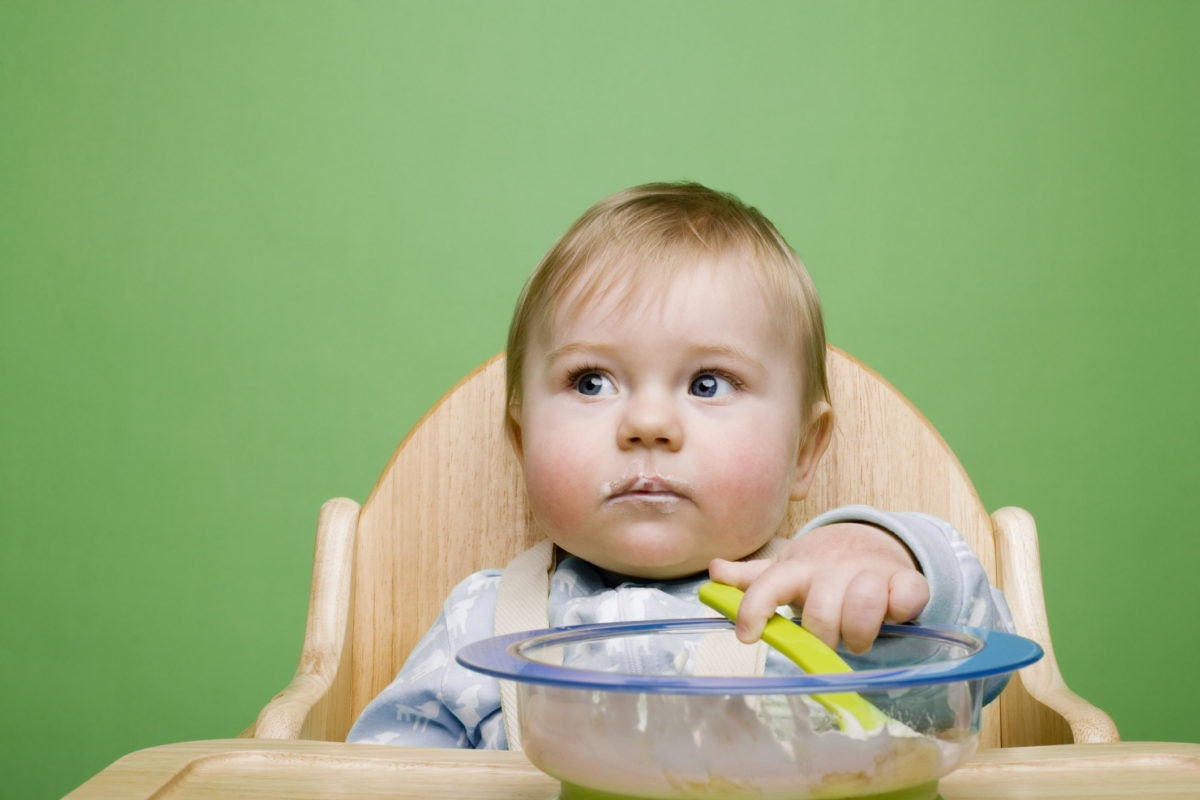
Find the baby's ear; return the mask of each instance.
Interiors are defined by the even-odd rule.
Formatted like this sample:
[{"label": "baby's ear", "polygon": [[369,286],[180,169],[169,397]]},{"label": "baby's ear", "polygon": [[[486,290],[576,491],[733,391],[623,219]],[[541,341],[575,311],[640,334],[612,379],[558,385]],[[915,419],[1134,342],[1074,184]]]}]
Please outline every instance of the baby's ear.
[{"label": "baby's ear", "polygon": [[507,434],[510,443],[518,460],[523,461],[523,450],[522,431],[520,421],[520,413],[521,409],[519,404],[510,404],[506,415],[505,424]]},{"label": "baby's ear", "polygon": [[808,418],[808,426],[802,438],[797,457],[796,469],[790,498],[794,501],[803,500],[808,494],[815,471],[831,440],[833,428],[833,412],[831,407],[826,401],[820,401],[813,406]]}]

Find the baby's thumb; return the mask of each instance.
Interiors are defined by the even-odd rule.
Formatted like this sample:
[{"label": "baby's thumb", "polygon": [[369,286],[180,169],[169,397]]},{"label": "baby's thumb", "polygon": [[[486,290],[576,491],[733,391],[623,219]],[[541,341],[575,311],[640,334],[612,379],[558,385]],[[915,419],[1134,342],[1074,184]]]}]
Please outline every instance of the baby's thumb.
[{"label": "baby's thumb", "polygon": [[717,558],[710,563],[709,570],[710,579],[717,582],[731,585],[744,590],[771,565],[771,561],[760,559],[748,561],[733,561]]}]

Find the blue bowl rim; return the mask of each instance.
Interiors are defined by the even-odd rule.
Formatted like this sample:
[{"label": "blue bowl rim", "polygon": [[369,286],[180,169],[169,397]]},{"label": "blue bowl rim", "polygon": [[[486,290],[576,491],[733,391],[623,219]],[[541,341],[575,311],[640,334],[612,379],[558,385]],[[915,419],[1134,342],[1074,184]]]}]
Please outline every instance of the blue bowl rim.
[{"label": "blue bowl rim", "polygon": [[513,633],[476,641],[461,648],[455,658],[461,666],[503,680],[580,690],[635,692],[658,694],[792,694],[887,691],[954,682],[979,680],[1012,672],[1040,660],[1044,652],[1036,642],[1014,634],[966,626],[883,625],[880,636],[914,636],[966,647],[970,652],[967,656],[934,662],[895,667],[857,670],[849,673],[784,676],[673,676],[628,674],[572,668],[531,660],[524,651],[600,638],[733,628],[733,623],[723,617],[587,624]]}]

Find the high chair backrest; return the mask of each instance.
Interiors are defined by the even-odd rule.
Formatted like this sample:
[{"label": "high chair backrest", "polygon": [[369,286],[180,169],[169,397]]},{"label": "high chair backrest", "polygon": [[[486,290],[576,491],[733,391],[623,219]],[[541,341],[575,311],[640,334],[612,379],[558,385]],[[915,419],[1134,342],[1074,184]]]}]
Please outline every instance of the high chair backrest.
[{"label": "high chair backrest", "polygon": [[[363,707],[391,681],[413,647],[435,619],[451,588],[472,571],[501,566],[538,540],[529,520],[520,471],[503,428],[505,394],[503,357],[496,357],[469,375],[428,412],[398,448],[354,521],[355,504],[323,510],[323,526],[337,527],[324,516],[343,515],[341,544],[318,540],[318,566],[328,577],[315,576],[308,632],[297,678],[261,714],[256,735],[341,740]],[[923,510],[948,520],[962,532],[995,583],[998,579],[993,524],[962,467],[938,433],[906,399],[878,375],[842,351],[830,347],[827,366],[836,422],[832,442],[818,469],[808,498],[789,509],[789,530],[797,529],[818,513],[843,504],[864,503],[891,510]],[[1020,688],[1008,691],[985,711],[982,745],[1002,744],[1001,715],[1006,702],[1024,720],[1048,715]],[[1050,713],[1051,740],[1071,741],[1071,734],[1060,716]]]}]

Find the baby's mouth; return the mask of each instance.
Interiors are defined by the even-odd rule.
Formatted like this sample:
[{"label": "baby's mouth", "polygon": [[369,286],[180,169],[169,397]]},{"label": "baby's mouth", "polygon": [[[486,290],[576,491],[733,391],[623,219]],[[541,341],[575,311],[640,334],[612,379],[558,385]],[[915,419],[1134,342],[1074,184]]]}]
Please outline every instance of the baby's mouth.
[{"label": "baby's mouth", "polygon": [[677,478],[655,475],[644,475],[638,474],[613,481],[605,486],[604,499],[609,502],[638,502],[652,504],[667,504],[688,499],[692,488],[684,481]]}]

